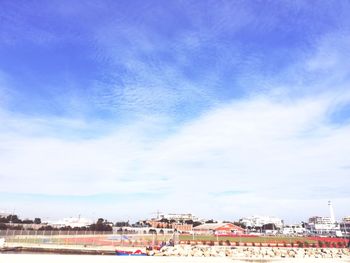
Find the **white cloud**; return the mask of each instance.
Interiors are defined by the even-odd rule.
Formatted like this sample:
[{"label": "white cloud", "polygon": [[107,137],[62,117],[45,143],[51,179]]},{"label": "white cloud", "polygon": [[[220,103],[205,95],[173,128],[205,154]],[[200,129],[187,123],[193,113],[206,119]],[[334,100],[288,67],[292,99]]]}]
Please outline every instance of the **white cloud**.
[{"label": "white cloud", "polygon": [[[347,176],[348,170],[344,169],[350,162],[350,142],[347,138],[350,131],[350,125],[333,127],[328,120],[328,112],[337,105],[336,100],[328,95],[291,101],[273,101],[266,97],[257,97],[231,103],[209,111],[197,119],[182,125],[171,132],[164,126],[172,124],[167,120],[147,119],[117,128],[112,133],[91,140],[72,140],[51,136],[41,137],[25,136],[25,132],[0,134],[0,175],[1,181],[0,192],[70,195],[86,195],[106,193],[124,194],[151,193],[160,193],[164,197],[156,202],[145,200],[140,211],[140,215],[155,208],[164,208],[178,211],[182,209],[213,217],[217,214],[223,217],[236,216],[252,213],[273,213],[282,216],[293,216],[287,211],[283,211],[283,202],[300,209],[304,206],[303,201],[319,210],[319,201],[327,199],[349,201],[350,197],[343,188],[350,183]],[[215,196],[210,194],[225,191],[243,191],[237,195]],[[26,118],[23,130],[31,122]],[[310,211],[304,211],[300,216],[307,216]],[[130,201],[131,205],[138,206],[137,202]],[[342,208],[341,212],[345,215],[346,209]],[[269,202],[271,206],[264,206]]]},{"label": "white cloud", "polygon": [[[270,214],[293,219],[304,219],[313,214],[325,214],[326,200],[331,199],[340,216],[347,215],[350,196],[347,190],[350,158],[350,123],[334,125],[330,119],[331,114],[344,104],[350,102],[347,81],[349,63],[345,60],[349,41],[346,37],[332,41],[334,36],[321,40],[312,57],[303,57],[279,75],[260,77],[258,72],[247,70],[246,74],[238,76],[238,83],[252,85],[260,93],[259,86],[268,86],[265,96],[257,95],[223,104],[218,103],[211,84],[220,78],[220,71],[228,58],[224,52],[219,52],[217,71],[202,77],[202,81],[194,83],[183,75],[181,67],[188,62],[184,54],[199,45],[207,44],[208,39],[201,39],[201,35],[183,34],[175,46],[179,59],[171,63],[149,63],[141,59],[143,54],[150,55],[154,49],[169,48],[168,42],[156,43],[150,39],[151,33],[128,28],[127,32],[120,32],[124,40],[136,40],[123,55],[115,44],[114,37],[119,35],[107,28],[111,35],[101,33],[97,37],[102,50],[100,59],[122,64],[130,72],[131,77],[122,79],[123,89],[96,84],[96,97],[89,98],[87,103],[79,104],[79,93],[76,100],[67,101],[72,111],[98,104],[104,109],[121,108],[121,113],[132,111],[139,115],[139,119],[117,124],[81,119],[60,119],[52,117],[33,118],[0,110],[0,193],[32,193],[39,196],[34,202],[38,202],[37,211],[54,214],[94,210],[112,217],[124,214],[136,217],[149,216],[149,212],[162,209],[174,212],[193,212],[201,216],[230,219],[252,214]],[[213,106],[197,118],[178,125],[170,119],[167,110],[174,109],[183,103],[195,102]],[[66,199],[55,201],[54,205],[58,212],[53,210],[51,201],[39,200],[41,195],[73,196],[92,196],[106,193],[119,194],[126,197],[120,203],[114,204],[104,199],[92,207],[89,201],[67,203]],[[14,200],[1,203],[11,210],[13,205],[19,210],[29,212],[30,201]],[[141,194],[159,193],[159,199],[149,198],[131,199],[127,197]],[[219,22],[214,29],[223,32]],[[200,20],[195,26],[201,27],[204,21]],[[79,137],[86,132],[94,136],[86,136]],[[3,97],[0,86],[0,104]],[[66,102],[67,97],[59,98]]]}]

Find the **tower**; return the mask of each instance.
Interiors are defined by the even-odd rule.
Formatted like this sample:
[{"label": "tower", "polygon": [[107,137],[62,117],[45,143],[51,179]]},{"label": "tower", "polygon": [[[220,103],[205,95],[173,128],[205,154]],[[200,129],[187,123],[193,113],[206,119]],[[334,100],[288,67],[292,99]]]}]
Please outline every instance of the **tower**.
[{"label": "tower", "polygon": [[332,224],[336,223],[335,222],[335,219],[334,212],[331,201],[328,201],[328,203],[330,214],[330,219]]}]

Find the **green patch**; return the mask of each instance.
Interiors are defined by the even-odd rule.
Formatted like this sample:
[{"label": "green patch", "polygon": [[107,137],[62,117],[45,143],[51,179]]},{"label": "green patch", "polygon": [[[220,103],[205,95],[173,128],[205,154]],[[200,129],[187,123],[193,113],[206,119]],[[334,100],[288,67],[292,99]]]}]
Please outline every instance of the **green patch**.
[{"label": "green patch", "polygon": [[190,240],[199,241],[228,241],[233,242],[254,243],[283,243],[290,244],[300,242],[304,243],[307,242],[310,244],[313,243],[317,243],[316,241],[308,239],[307,237],[277,237],[273,236],[263,237],[238,237],[240,236],[234,237],[220,236],[206,235],[208,236],[200,235],[193,235],[195,236],[187,235],[181,235],[180,237],[180,241],[192,241]]}]

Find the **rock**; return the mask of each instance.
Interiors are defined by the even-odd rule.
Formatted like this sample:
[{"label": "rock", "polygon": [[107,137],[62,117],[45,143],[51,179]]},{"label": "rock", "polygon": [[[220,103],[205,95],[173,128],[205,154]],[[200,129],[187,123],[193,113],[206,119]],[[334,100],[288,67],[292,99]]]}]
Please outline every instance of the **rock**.
[{"label": "rock", "polygon": [[296,252],[294,250],[290,250],[288,253],[288,256],[292,258],[295,258],[296,256]]},{"label": "rock", "polygon": [[159,250],[161,251],[148,251],[149,255],[162,256],[179,256],[186,257],[190,256],[195,257],[220,257],[243,258],[251,259],[284,258],[305,258],[303,257],[319,259],[320,258],[339,258],[350,259],[350,251],[345,248],[291,248],[261,247],[239,247],[217,246],[195,245],[197,246],[186,245],[177,245],[173,247],[164,247]]}]

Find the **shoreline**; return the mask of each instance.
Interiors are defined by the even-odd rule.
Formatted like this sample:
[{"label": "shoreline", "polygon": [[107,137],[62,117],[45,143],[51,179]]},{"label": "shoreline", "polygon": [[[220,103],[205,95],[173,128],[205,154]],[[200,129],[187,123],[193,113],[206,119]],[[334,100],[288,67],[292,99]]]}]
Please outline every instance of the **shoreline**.
[{"label": "shoreline", "polygon": [[[203,245],[199,246],[183,245],[177,245],[173,247],[162,247],[159,251],[155,250],[148,251],[149,255],[147,258],[208,258],[212,259],[217,258],[235,260],[258,260],[259,262],[262,260],[278,260],[297,259],[301,260],[307,259],[322,260],[320,259],[344,260],[341,262],[350,262],[350,250],[347,248],[284,248],[262,247],[244,247],[222,246],[209,246]],[[11,246],[7,246],[0,255],[26,255],[26,254],[59,256],[63,255],[82,256],[94,256],[98,255],[102,256],[111,256],[119,258],[124,258],[120,256],[116,256],[116,250],[133,251],[140,250],[146,253],[146,247],[97,247],[75,246],[64,246],[35,244],[20,246],[20,244],[12,244]],[[136,257],[139,258],[146,258],[144,257]]]},{"label": "shoreline", "polygon": [[25,262],[48,263],[46,262],[55,263],[74,263],[78,262],[93,263],[97,260],[101,263],[112,263],[116,262],[121,263],[131,263],[135,262],[142,263],[227,263],[231,262],[244,263],[248,262],[253,263],[257,262],[262,263],[270,263],[268,262],[276,263],[280,262],[289,263],[310,262],[332,263],[336,262],[343,263],[349,263],[350,259],[325,259],[305,258],[265,259],[230,258],[212,257],[171,257],[173,256],[165,257],[125,257],[113,256],[83,255],[71,255],[25,254],[0,254],[0,262],[9,262],[14,263]]}]

